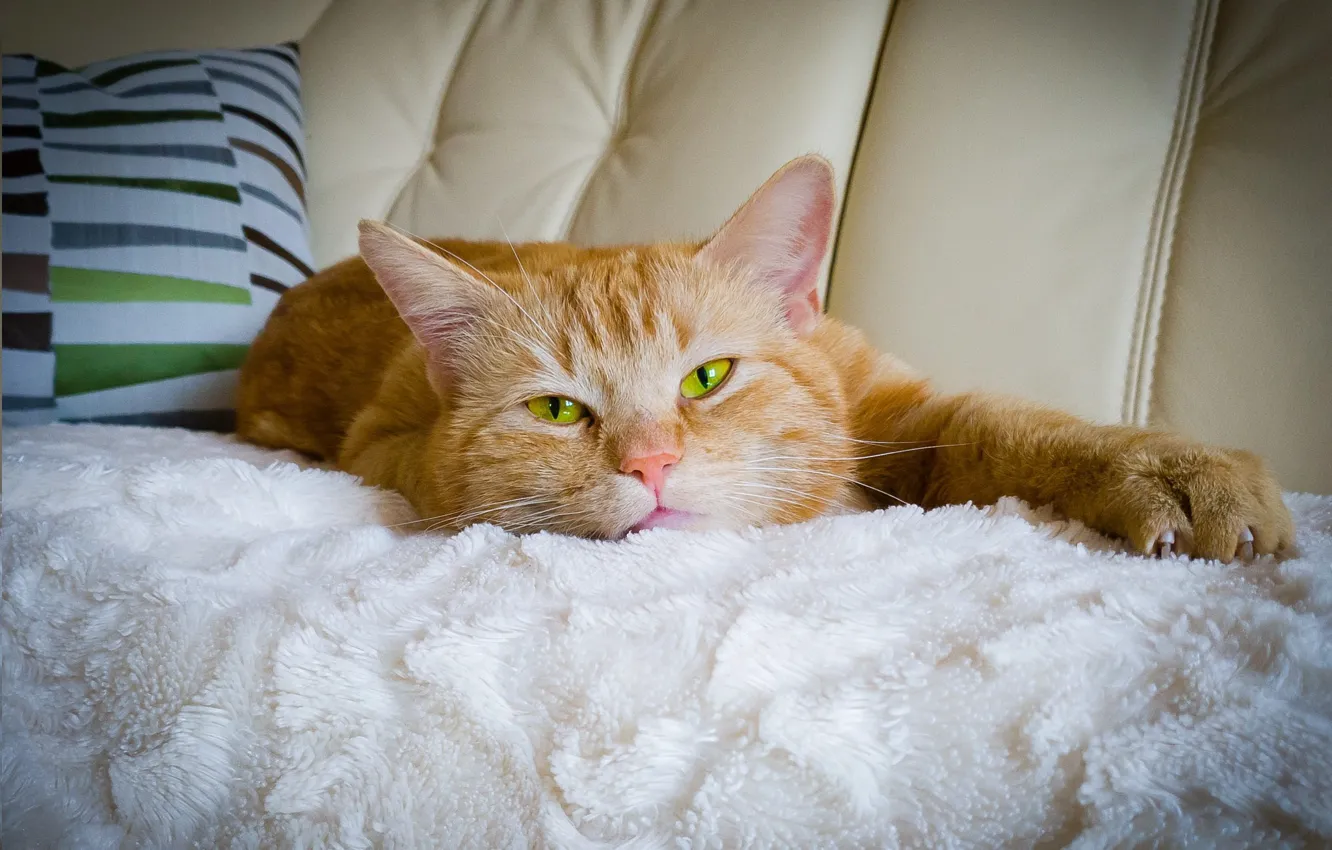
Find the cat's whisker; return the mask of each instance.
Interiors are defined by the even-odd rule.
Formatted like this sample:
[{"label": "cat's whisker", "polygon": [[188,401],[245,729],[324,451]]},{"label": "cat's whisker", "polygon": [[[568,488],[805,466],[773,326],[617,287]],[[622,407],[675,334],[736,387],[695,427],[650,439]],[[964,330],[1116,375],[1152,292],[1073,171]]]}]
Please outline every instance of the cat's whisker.
[{"label": "cat's whisker", "polygon": [[444,515],[437,515],[430,517],[426,517],[385,525],[384,528],[389,529],[393,529],[416,524],[426,522],[431,522],[439,519]]},{"label": "cat's whisker", "polygon": [[455,518],[461,519],[475,513],[488,512],[499,510],[521,507],[550,501],[550,497],[538,494],[514,499],[502,500],[470,506],[459,512]]},{"label": "cat's whisker", "polygon": [[865,488],[894,500],[903,505],[911,504],[897,496],[851,477],[836,474],[820,470],[805,469],[784,467],[762,467],[748,466],[745,468],[754,471],[786,472],[798,474],[804,474],[824,476],[844,481],[851,484]]},{"label": "cat's whisker", "polygon": [[509,236],[500,216],[496,211],[496,219],[507,244],[510,248],[522,277],[529,290],[535,294],[535,287],[532,282],[524,267],[514,244]]},{"label": "cat's whisker", "polygon": [[[457,512],[454,514],[441,514],[429,517],[423,517],[415,519],[387,525],[383,527],[391,529],[421,523],[448,519],[454,516]],[[467,510],[473,510],[486,509],[482,506],[473,508]]]},{"label": "cat's whisker", "polygon": [[843,435],[833,434],[825,434],[821,437],[832,439],[839,439],[850,442],[869,445],[880,445],[884,446],[893,445],[916,445],[928,442],[927,440],[905,441],[878,441],[856,438]]},{"label": "cat's whisker", "polygon": [[[502,519],[501,515],[509,512],[520,511],[531,508],[537,508],[546,502],[542,501],[529,502],[495,507],[483,511],[479,511],[457,519],[455,523],[462,527],[483,522],[498,522]],[[536,513],[535,509],[532,514]]]},{"label": "cat's whisker", "polygon": [[544,301],[539,297],[534,283],[525,268],[501,218],[497,211],[496,219],[503,235],[513,254],[516,263],[526,286],[536,299],[537,306],[548,320],[551,318],[549,312],[545,307]]},{"label": "cat's whisker", "polygon": [[[760,506],[765,510],[771,510],[774,504],[784,504],[800,508],[807,508],[808,506],[795,501],[773,496],[769,494],[751,494],[729,493],[724,497],[730,501],[740,500],[752,506]],[[768,517],[759,517],[765,519]]]},{"label": "cat's whisker", "polygon": [[541,508],[524,514],[520,519],[523,522],[528,522],[543,519],[549,516],[557,514],[569,514],[578,513],[579,511],[571,506],[557,504],[553,504],[548,507]]},{"label": "cat's whisker", "polygon": [[524,517],[524,521],[545,516],[551,514],[559,514],[575,516],[589,516],[597,514],[583,505],[556,502],[556,496],[552,495],[545,497],[545,501],[551,504],[547,507],[541,508]]},{"label": "cat's whisker", "polygon": [[[444,527],[462,527],[458,524],[471,521],[480,516],[490,513],[535,505],[550,501],[548,496],[533,496],[515,500],[501,501],[479,506],[473,506],[451,514],[440,515],[428,519],[436,521],[425,530],[431,531]],[[428,520],[417,520],[421,522]]]},{"label": "cat's whisker", "polygon": [[535,340],[492,317],[484,317],[488,323],[507,332],[511,336],[507,337],[491,333],[482,333],[475,330],[471,331],[471,338],[477,340],[484,340],[492,343],[501,348],[509,348],[516,339],[525,344],[525,352],[540,360],[547,369],[556,372],[560,371],[560,366],[547,346],[543,346]]},{"label": "cat's whisker", "polygon": [[920,446],[867,455],[844,457],[781,456],[771,456],[755,459],[755,462],[765,462],[775,460],[815,461],[858,461],[885,457],[907,453],[934,449],[975,445],[975,441],[964,443]]},{"label": "cat's whisker", "polygon": [[842,507],[841,503],[836,500],[791,488],[764,482],[740,482],[737,486],[772,490],[789,493],[803,499],[811,499],[822,503],[825,508],[832,507]]},{"label": "cat's whisker", "polygon": [[746,513],[747,519],[754,523],[766,522],[768,518],[764,515],[769,508],[768,503],[759,497],[733,493],[728,493],[723,497],[733,506],[737,506]]},{"label": "cat's whisker", "polygon": [[396,225],[388,225],[398,231],[430,246],[442,254],[447,256],[468,268],[498,291],[514,305],[546,338],[553,347],[555,343],[543,326],[509,293],[489,276],[463,257],[431,240],[422,237]]},{"label": "cat's whisker", "polygon": [[515,527],[534,522],[543,522],[550,518],[545,515],[537,515],[525,516],[515,522],[510,522],[501,516],[497,516],[498,511],[491,511],[459,521],[456,525],[460,529],[480,524],[493,524],[511,530]]},{"label": "cat's whisker", "polygon": [[[541,346],[531,337],[512,328],[490,315],[480,317],[487,323],[507,332],[507,336],[480,332],[477,325],[452,331],[469,339],[479,340],[488,339],[502,346],[508,346],[516,340],[526,344],[531,350],[542,350]],[[448,326],[448,323],[435,323],[428,312],[417,313],[403,312],[403,318],[414,317],[427,336],[432,335],[443,327]]]},{"label": "cat's whisker", "polygon": [[[474,339],[483,339],[492,341],[500,345],[508,345],[515,339],[524,343],[533,350],[538,350],[542,347],[529,335],[521,332],[489,314],[484,314],[478,317],[487,324],[505,331],[508,335],[490,335],[479,332],[478,327],[474,325],[460,330],[460,332]],[[415,315],[419,324],[429,330],[431,326],[431,314],[426,310]]]},{"label": "cat's whisker", "polygon": [[489,341],[501,347],[507,347],[515,340],[524,343],[528,351],[536,353],[545,351],[545,347],[540,345],[537,341],[491,316],[485,316],[484,320],[489,324],[506,332],[510,336],[505,336],[488,333],[479,333],[473,330],[471,334],[472,339]]},{"label": "cat's whisker", "polygon": [[536,320],[515,298],[492,279],[469,262],[455,253],[432,242],[431,245],[441,252],[466,266],[489,283],[512,303],[541,333],[552,347],[557,347],[555,342],[543,325]]},{"label": "cat's whisker", "polygon": [[[722,497],[730,499],[741,499],[746,500],[751,504],[784,504],[808,510],[810,506],[808,502],[785,498],[768,493],[739,493],[729,490]],[[746,487],[758,486],[767,489],[786,491],[806,499],[814,499],[823,503],[823,510],[846,507],[835,501],[797,490],[752,482],[747,482],[740,485]]]},{"label": "cat's whisker", "polygon": [[568,530],[557,531],[548,526],[552,521],[572,519],[581,521],[590,515],[587,511],[580,509],[553,509],[545,513],[525,517],[518,521],[505,526],[506,530],[517,534],[547,531],[554,533],[574,533]]},{"label": "cat's whisker", "polygon": [[[788,505],[808,511],[813,507],[823,514],[834,512],[843,512],[846,506],[839,501],[794,489],[780,486],[755,482],[745,482],[737,485],[748,489],[756,487],[765,490],[773,490],[790,493],[798,498],[793,499],[767,492],[752,492],[738,493],[728,490],[726,495],[732,497],[740,496]],[[812,499],[816,504],[809,504]]]}]

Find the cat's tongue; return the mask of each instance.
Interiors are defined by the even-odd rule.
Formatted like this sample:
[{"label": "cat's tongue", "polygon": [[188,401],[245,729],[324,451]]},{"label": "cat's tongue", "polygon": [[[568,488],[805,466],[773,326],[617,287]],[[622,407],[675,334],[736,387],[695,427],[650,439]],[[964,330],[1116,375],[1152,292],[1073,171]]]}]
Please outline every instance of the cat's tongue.
[{"label": "cat's tongue", "polygon": [[657,507],[637,523],[629,529],[630,533],[641,531],[653,528],[680,528],[689,524],[694,515],[690,513],[663,507]]}]

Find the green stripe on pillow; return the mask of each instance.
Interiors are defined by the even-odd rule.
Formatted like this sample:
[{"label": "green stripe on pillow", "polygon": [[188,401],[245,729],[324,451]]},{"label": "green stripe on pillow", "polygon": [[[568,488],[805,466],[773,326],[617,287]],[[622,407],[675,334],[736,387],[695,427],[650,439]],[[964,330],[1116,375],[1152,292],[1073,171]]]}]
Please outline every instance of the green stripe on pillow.
[{"label": "green stripe on pillow", "polygon": [[250,289],[224,284],[168,276],[54,266],[49,269],[52,302],[178,302],[252,304]]},{"label": "green stripe on pillow", "polygon": [[109,389],[196,374],[240,368],[249,348],[248,344],[55,344],[53,348],[55,355],[55,396],[64,396]]}]

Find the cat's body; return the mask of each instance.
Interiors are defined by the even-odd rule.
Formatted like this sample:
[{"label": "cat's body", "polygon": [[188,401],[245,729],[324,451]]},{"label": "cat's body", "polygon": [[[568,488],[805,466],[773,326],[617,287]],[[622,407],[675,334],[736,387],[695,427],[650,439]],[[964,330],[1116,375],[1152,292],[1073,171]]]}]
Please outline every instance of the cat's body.
[{"label": "cat's body", "polygon": [[899,362],[870,348],[858,332],[818,313],[814,284],[832,223],[832,177],[823,161],[805,157],[778,173],[710,241],[587,249],[568,245],[411,241],[380,225],[362,224],[362,255],[339,263],[285,294],[242,370],[238,430],[251,441],[320,456],[376,485],[400,490],[432,526],[452,529],[487,520],[520,532],[543,529],[607,538],[653,526],[724,527],[803,520],[820,514],[891,504],[989,503],[1006,494],[1048,504],[1150,552],[1170,540],[1210,557],[1276,551],[1291,544],[1291,525],[1276,483],[1254,456],[1201,445],[1170,434],[1087,424],[1063,413],[978,395],[940,396]]},{"label": "cat's body", "polygon": [[[374,484],[402,491],[422,515],[446,517],[480,507],[491,493],[471,493],[496,467],[493,451],[478,450],[472,429],[435,428],[441,417],[452,418],[427,378],[425,352],[359,255],[337,264],[285,294],[255,346],[241,388],[241,434],[256,443],[296,449],[334,462]],[[607,347],[619,347],[626,361],[642,358],[633,344],[656,330],[647,309],[656,298],[650,290],[661,267],[686,262],[699,245],[658,245],[584,249],[562,244],[473,243],[442,240],[431,244],[474,267],[518,298],[531,295],[531,287],[564,289],[574,312],[596,318],[584,325],[547,331],[557,337],[557,355],[568,369],[565,334],[602,335]],[[877,453],[875,448],[848,440],[856,428],[845,416],[859,406],[856,394],[874,371],[886,377],[896,363],[865,344],[859,332],[824,318],[807,338],[789,341],[793,350],[756,352],[782,361],[806,359],[803,391],[812,402],[808,421],[789,437],[822,458],[807,477],[808,497],[769,501],[777,515],[763,518],[790,523],[833,510],[870,508],[869,490],[831,475],[854,477],[857,463],[833,459]],[[717,310],[730,311],[742,306],[722,293]],[[646,295],[636,313],[609,307],[630,304]],[[539,330],[529,325],[526,333],[544,343]],[[800,378],[799,362],[786,364]],[[422,472],[438,470],[440,482]],[[553,298],[544,290],[537,301]]]}]

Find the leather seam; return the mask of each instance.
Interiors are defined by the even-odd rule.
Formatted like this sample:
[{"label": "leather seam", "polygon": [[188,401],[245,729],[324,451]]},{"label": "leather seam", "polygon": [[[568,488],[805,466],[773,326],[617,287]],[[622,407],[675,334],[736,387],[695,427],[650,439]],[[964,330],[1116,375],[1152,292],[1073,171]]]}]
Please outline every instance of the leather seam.
[{"label": "leather seam", "polygon": [[389,220],[396,214],[400,203],[409,186],[429,162],[432,155],[438,147],[437,136],[444,115],[446,103],[451,93],[465,54],[472,44],[489,4],[489,0],[479,0],[475,13],[459,46],[457,53],[448,71],[443,78],[436,101],[437,105],[421,151],[415,163],[406,171],[391,197],[383,219]]},{"label": "leather seam", "polygon": [[620,139],[628,123],[629,102],[640,54],[656,21],[662,6],[661,0],[652,0],[650,6],[644,13],[622,73],[614,112],[611,118],[608,138],[580,187],[560,229],[564,239],[568,240],[585,204],[593,182],[611,155],[616,142]]},{"label": "leather seam", "polygon": [[1214,37],[1219,0],[1199,0],[1196,6],[1175,109],[1172,133],[1151,215],[1128,358],[1121,411],[1121,422],[1139,425],[1148,425],[1161,320],[1167,289],[1181,196],[1192,150]]},{"label": "leather seam", "polygon": [[844,185],[831,240],[827,279],[824,286],[822,309],[825,314],[830,309],[839,254],[841,246],[841,231],[846,214],[856,167],[868,129],[868,120],[872,106],[879,89],[885,54],[894,15],[900,4],[897,0],[891,0],[885,14],[878,48],[875,55],[873,69],[866,92],[856,136],[847,169]]}]

